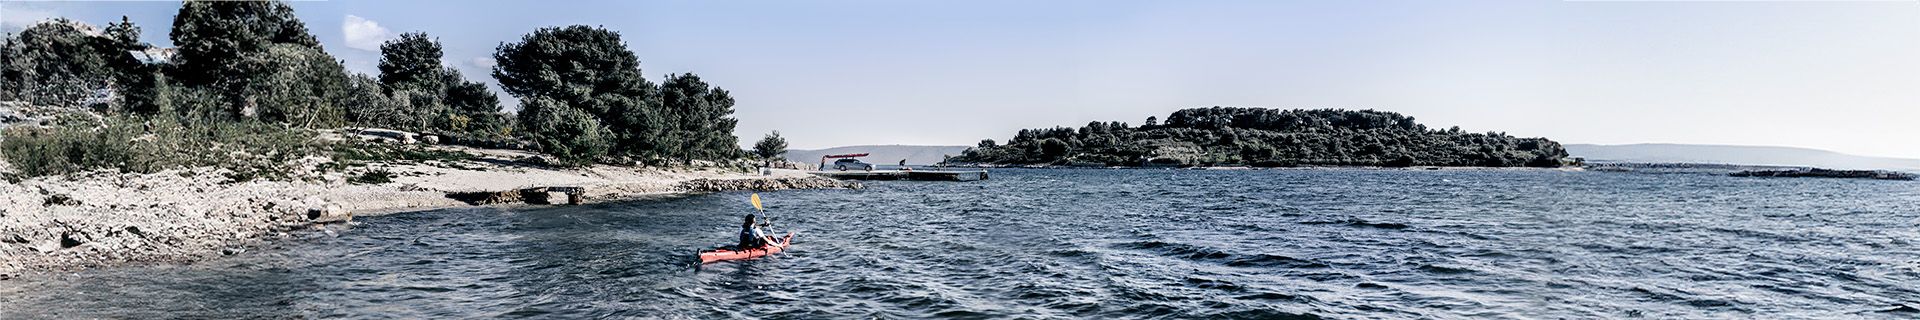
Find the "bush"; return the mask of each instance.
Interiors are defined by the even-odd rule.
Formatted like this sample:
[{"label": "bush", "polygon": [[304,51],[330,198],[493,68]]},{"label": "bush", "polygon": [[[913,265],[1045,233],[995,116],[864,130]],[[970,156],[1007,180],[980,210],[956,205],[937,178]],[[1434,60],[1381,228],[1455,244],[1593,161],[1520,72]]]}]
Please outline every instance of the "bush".
[{"label": "bush", "polygon": [[16,126],[5,130],[5,140],[0,142],[0,153],[24,176],[30,177],[63,174],[100,169],[119,170],[125,172],[149,173],[178,168],[209,166],[233,171],[228,177],[241,181],[257,178],[284,180],[295,178],[300,169],[296,160],[321,154],[325,146],[314,142],[310,133],[257,123],[243,123],[214,120],[180,123],[169,117],[144,118],[118,116],[99,119],[62,119],[63,124],[53,127]]},{"label": "bush", "polygon": [[572,165],[588,164],[607,154],[611,144],[610,135],[595,117],[585,111],[567,106],[551,99],[537,97],[523,101],[523,112],[533,112],[526,116],[527,122],[523,124],[527,129],[526,133],[542,151],[557,158],[565,164]]},{"label": "bush", "polygon": [[373,170],[351,177],[348,180],[349,183],[358,184],[377,184],[390,183],[396,175],[389,171],[385,170]]},{"label": "bush", "polygon": [[130,171],[149,172],[154,168],[163,166],[164,160],[151,157],[155,149],[134,140],[139,132],[124,123],[99,128],[43,127],[11,127],[5,133],[5,140],[0,142],[0,150],[21,174],[28,177],[70,173],[99,167],[120,168]]}]

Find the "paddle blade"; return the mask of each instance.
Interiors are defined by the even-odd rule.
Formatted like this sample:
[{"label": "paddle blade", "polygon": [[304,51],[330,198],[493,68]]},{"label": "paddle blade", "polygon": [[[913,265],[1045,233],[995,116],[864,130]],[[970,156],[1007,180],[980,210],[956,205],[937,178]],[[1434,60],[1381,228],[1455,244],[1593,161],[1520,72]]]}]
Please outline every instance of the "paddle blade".
[{"label": "paddle blade", "polygon": [[762,205],[761,200],[757,193],[753,193],[750,198],[751,203],[755,209],[760,211],[764,211]]}]

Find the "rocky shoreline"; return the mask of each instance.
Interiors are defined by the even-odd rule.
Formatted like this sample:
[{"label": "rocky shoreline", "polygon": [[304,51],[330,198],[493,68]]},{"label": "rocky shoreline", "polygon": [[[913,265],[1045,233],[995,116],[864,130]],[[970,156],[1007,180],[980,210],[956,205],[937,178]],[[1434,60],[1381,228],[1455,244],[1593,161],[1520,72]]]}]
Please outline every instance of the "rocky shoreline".
[{"label": "rocky shoreline", "polygon": [[1908,173],[1876,170],[1838,170],[1818,168],[1800,168],[1798,169],[1774,170],[1749,170],[1734,172],[1728,175],[1735,177],[1779,177],[1800,178],[1804,177],[1890,180],[1911,181],[1916,179],[1916,175]]},{"label": "rocky shoreline", "polygon": [[[789,169],[752,173],[720,168],[666,168],[599,166],[571,169],[493,165],[477,162],[454,166],[427,163],[381,164],[381,169],[407,173],[386,184],[354,184],[337,177],[321,181],[231,181],[216,169],[175,170],[149,174],[102,172],[30,179],[0,185],[0,280],[17,277],[24,273],[70,270],[140,263],[184,263],[238,253],[271,240],[293,238],[307,232],[331,233],[350,225],[352,217],[477,205],[572,204],[612,201],[670,194],[757,190],[862,188],[860,183],[817,177]],[[561,191],[564,203],[550,199],[485,202],[462,201],[457,194],[486,193],[525,194],[528,189]]]}]

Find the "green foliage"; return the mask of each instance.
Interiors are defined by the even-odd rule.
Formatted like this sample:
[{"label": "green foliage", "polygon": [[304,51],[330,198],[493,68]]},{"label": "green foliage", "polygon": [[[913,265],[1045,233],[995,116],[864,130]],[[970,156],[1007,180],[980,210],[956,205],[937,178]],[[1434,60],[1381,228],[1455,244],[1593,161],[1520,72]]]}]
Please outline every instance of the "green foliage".
[{"label": "green foliage", "polygon": [[348,178],[348,182],[354,184],[380,184],[392,182],[396,175],[390,171],[386,170],[370,170],[361,174],[352,176]]},{"label": "green foliage", "polygon": [[1041,156],[1056,159],[1062,158],[1068,154],[1070,147],[1068,144],[1058,139],[1050,138],[1043,139],[1038,143]]},{"label": "green foliage", "polygon": [[577,165],[588,164],[607,154],[611,146],[610,135],[597,119],[583,110],[571,107],[554,100],[542,97],[535,97],[522,101],[524,125],[528,135],[540,146],[543,152],[554,156],[564,163]]},{"label": "green foliage", "polygon": [[[31,26],[8,40],[0,51],[5,60],[0,62],[0,88],[14,98],[41,105],[80,106],[110,88],[115,79],[129,75],[133,70],[122,70],[138,64],[124,50],[126,45],[115,38],[102,35],[96,36],[94,27],[66,19],[55,19]],[[123,34],[136,30],[115,30]],[[131,28],[130,24],[121,28]]]},{"label": "green foliage", "polygon": [[[616,32],[599,28],[576,26],[542,28],[524,36],[520,42],[501,44],[493,57],[498,63],[491,72],[506,92],[522,100],[522,109],[518,115],[522,133],[549,153],[559,150],[579,150],[574,146],[553,144],[579,139],[579,137],[548,135],[583,130],[554,130],[553,115],[580,113],[606,128],[583,131],[606,132],[605,136],[594,139],[611,141],[614,146],[598,143],[588,150],[613,149],[624,155],[645,156],[661,156],[659,149],[678,145],[667,141],[665,126],[673,123],[664,119],[654,98],[658,89],[641,75],[637,58],[625,45]],[[548,104],[527,101],[551,101],[550,105],[568,107],[572,111],[546,110]],[[589,158],[573,157],[577,160],[593,160]]]},{"label": "green foliage", "polygon": [[443,89],[442,63],[443,51],[441,45],[435,40],[429,38],[423,33],[413,32],[401,34],[398,38],[385,42],[380,46],[381,58],[378,67],[380,71],[380,83],[390,91],[408,89],[428,91],[439,91]]},{"label": "green foliage", "polygon": [[186,86],[217,86],[223,88],[220,93],[230,95],[235,94],[260,75],[249,70],[245,61],[251,55],[264,52],[273,44],[286,44],[304,47],[319,51],[322,47],[293,12],[290,6],[280,1],[247,1],[185,0],[175,16],[172,29],[169,36],[179,52],[172,62],[176,65],[174,77]]},{"label": "green foliage", "polygon": [[449,110],[450,114],[442,129],[451,133],[464,133],[483,136],[504,136],[506,130],[509,126],[508,119],[501,111],[499,98],[482,83],[464,80],[458,72],[448,67],[443,73],[445,86],[445,95],[443,100]]},{"label": "green foliage", "polygon": [[494,55],[497,64],[493,70],[493,75],[507,93],[519,98],[546,97],[604,119],[614,113],[619,105],[617,99],[623,97],[645,97],[652,85],[642,77],[637,56],[627,48],[617,32],[588,26],[575,25],[564,27],[546,27],[526,35],[518,42],[501,44]]},{"label": "green foliage", "polygon": [[670,75],[658,88],[641,76],[637,57],[629,51],[616,32],[587,26],[545,27],[525,36],[519,42],[502,44],[493,57],[498,62],[492,73],[505,91],[523,100],[519,121],[523,133],[546,149],[554,149],[543,141],[561,141],[568,137],[541,136],[556,131],[545,128],[539,106],[525,103],[534,98],[548,99],[584,113],[604,126],[614,154],[646,158],[682,160],[735,158],[741,156],[737,138],[731,135],[737,121],[731,117],[734,100],[727,91],[712,86],[693,74]]},{"label": "green foliage", "polygon": [[731,134],[738,121],[732,118],[734,100],[726,90],[712,87],[695,75],[689,74],[669,75],[662,84],[661,95],[662,116],[673,125],[662,131],[666,141],[655,148],[665,157],[676,159],[723,159],[738,156],[738,139]]},{"label": "green foliage", "polygon": [[441,44],[422,33],[405,33],[381,45],[380,74],[378,80],[379,91],[386,94],[385,101],[371,96],[363,90],[369,86],[363,80],[357,79],[350,83],[348,91],[358,99],[372,102],[349,112],[349,122],[356,125],[436,133],[444,135],[466,137],[462,142],[477,138],[496,139],[505,137],[507,121],[501,112],[499,99],[481,83],[466,81],[457,70],[442,65],[443,51]]},{"label": "green foliage", "polygon": [[1456,166],[1558,166],[1567,154],[1558,143],[1542,138],[1518,138],[1499,133],[1465,133],[1458,130],[1429,130],[1408,117],[1396,113],[1367,110],[1354,111],[1333,109],[1299,110],[1212,107],[1180,110],[1167,117],[1163,125],[1150,117],[1146,126],[1132,128],[1123,123],[1092,123],[1080,128],[1021,129],[1009,143],[995,146],[986,142],[949,161],[959,163],[1025,164],[1093,164],[1115,166],[1160,165],[1242,165],[1265,166],[1322,165],[1393,166],[1435,165]]},{"label": "green foliage", "polygon": [[785,154],[788,144],[778,131],[773,131],[756,143],[754,147],[754,154],[764,160],[769,160],[778,158]]},{"label": "green foliage", "polygon": [[330,128],[344,125],[345,110],[337,104],[345,94],[346,72],[341,64],[330,56],[313,48],[287,44],[272,44],[264,52],[248,56],[243,61],[243,68],[255,76],[253,82],[248,83],[242,96],[245,104],[240,114],[268,122],[304,128]]},{"label": "green foliage", "polygon": [[403,103],[384,93],[384,89],[374,78],[364,75],[355,74],[346,79],[342,91],[341,103],[344,107],[346,122],[356,126],[395,128],[404,128],[408,124],[416,123],[413,114],[403,107]]},{"label": "green foliage", "polygon": [[71,105],[105,103],[104,117],[46,128],[20,127],[5,132],[4,153],[28,175],[47,175],[101,169],[147,172],[191,166],[214,166],[230,169],[234,179],[285,178],[293,160],[339,147],[334,159],[345,162],[452,157],[358,145],[316,145],[307,129],[370,126],[440,134],[447,141],[497,147],[526,145],[514,137],[523,137],[566,163],[583,164],[613,156],[682,160],[720,160],[745,156],[732,133],[736,125],[731,94],[691,74],[669,75],[659,87],[642,77],[637,58],[612,30],[582,26],[542,28],[513,43],[502,44],[494,57],[501,63],[492,72],[506,90],[524,102],[519,116],[503,114],[500,99],[482,83],[465,80],[457,70],[441,65],[442,46],[424,33],[409,33],[383,45],[379,78],[349,73],[333,56],[329,55],[284,1],[184,0],[168,35],[178,53],[166,61],[144,61],[127,52],[150,48],[139,40],[141,29],[125,18],[97,33],[89,26],[65,20],[35,26],[0,43],[0,99],[25,99],[34,104]]},{"label": "green foliage", "polygon": [[147,119],[136,117],[110,117],[101,119],[64,119],[65,124],[55,127],[18,126],[8,128],[4,134],[6,139],[0,142],[0,153],[24,176],[45,176],[100,169],[116,169],[129,172],[150,173],[168,169],[209,166],[231,170],[230,176],[239,181],[256,177],[287,179],[298,170],[295,160],[321,154],[324,148],[313,141],[311,134],[260,124],[225,122],[180,123],[166,117]]}]

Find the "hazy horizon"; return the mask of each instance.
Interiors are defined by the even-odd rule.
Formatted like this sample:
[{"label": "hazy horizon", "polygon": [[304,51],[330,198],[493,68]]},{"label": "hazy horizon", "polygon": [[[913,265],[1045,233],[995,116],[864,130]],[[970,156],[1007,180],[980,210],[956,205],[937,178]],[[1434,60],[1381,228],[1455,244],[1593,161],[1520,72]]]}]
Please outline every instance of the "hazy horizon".
[{"label": "hazy horizon", "polygon": [[[426,2],[321,1],[292,3],[313,34],[352,71],[373,73],[379,42],[403,32],[422,31],[443,41],[449,63],[473,80],[494,83],[487,70],[493,47],[544,26],[583,24],[618,30],[642,61],[642,71],[655,81],[667,73],[693,72],[735,94],[742,144],[779,129],[797,150],[852,145],[970,145],[982,138],[1004,140],[1021,128],[1082,125],[1090,121],[1140,121],[1184,108],[1215,106],[1375,109],[1405,113],[1430,126],[1546,137],[1568,144],[1671,143],[1803,147],[1866,156],[1920,158],[1920,126],[1909,125],[1920,113],[1920,2],[1660,2],[1656,1],[1432,2],[1120,2],[1104,1],[924,3],[820,2],[794,3],[654,2],[640,3],[585,1],[558,5],[525,1]],[[143,28],[143,40],[164,46],[178,2],[0,2],[0,27],[10,32],[47,17],[66,17],[98,25],[126,15]],[[872,121],[888,115],[934,117],[906,120]]]}]

